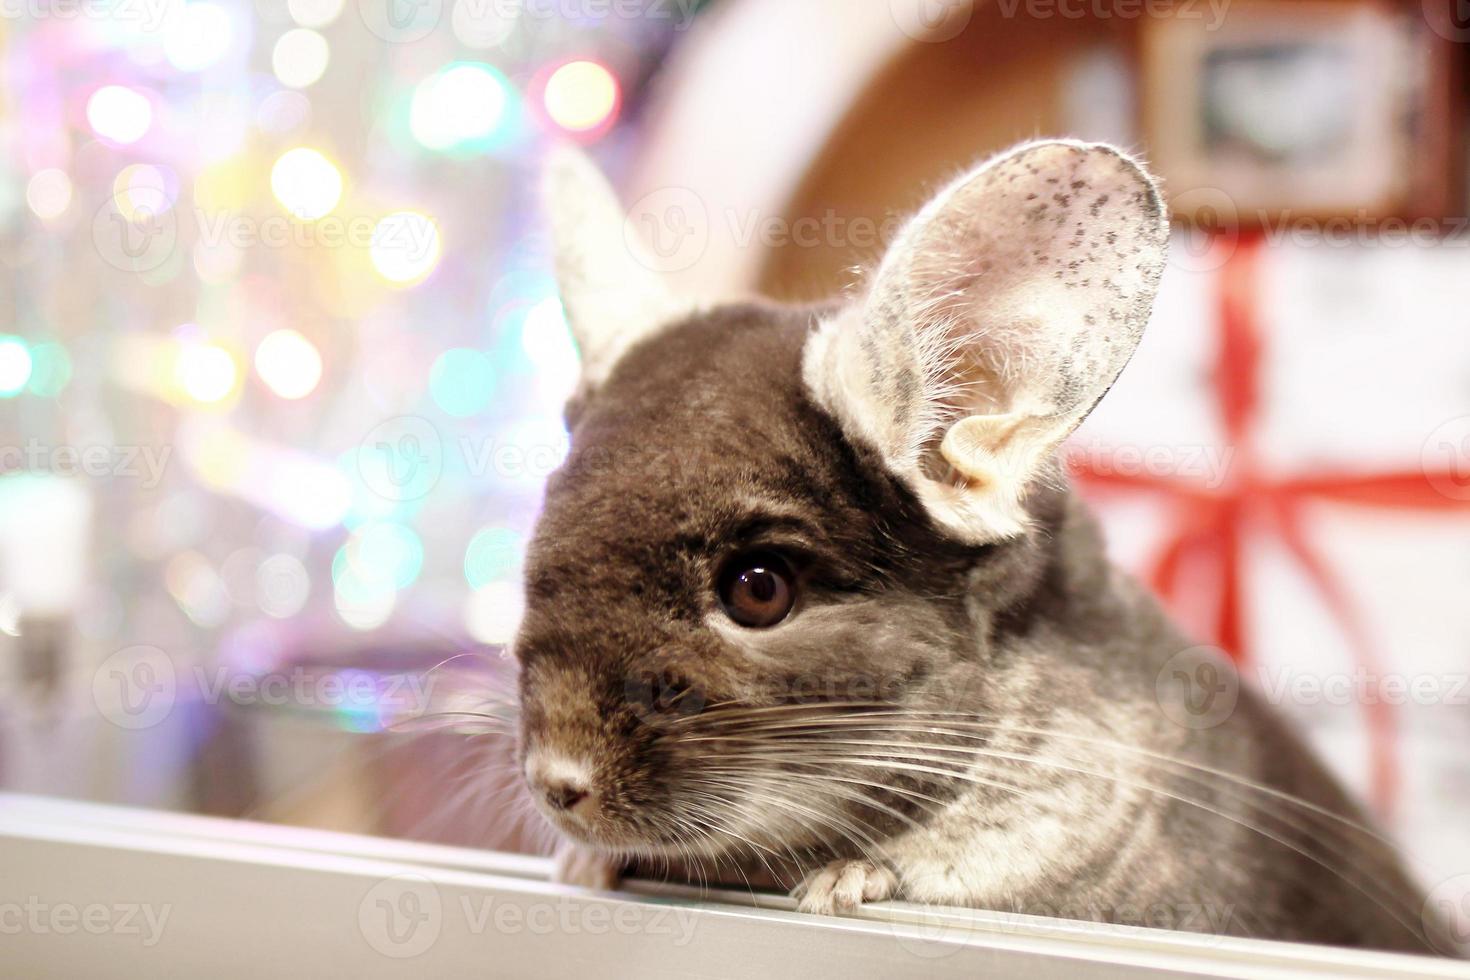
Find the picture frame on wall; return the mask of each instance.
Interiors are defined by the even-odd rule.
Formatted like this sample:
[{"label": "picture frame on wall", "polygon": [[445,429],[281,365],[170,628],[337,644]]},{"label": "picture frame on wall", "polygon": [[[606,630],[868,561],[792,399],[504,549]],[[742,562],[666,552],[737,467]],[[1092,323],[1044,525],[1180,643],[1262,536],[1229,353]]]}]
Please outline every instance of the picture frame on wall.
[{"label": "picture frame on wall", "polygon": [[1453,88],[1453,47],[1410,10],[1359,0],[1248,0],[1250,16],[1230,16],[1212,29],[1205,20],[1176,17],[1156,19],[1144,26],[1141,48],[1143,128],[1151,160],[1164,177],[1175,216],[1195,223],[1257,226],[1295,217],[1367,219],[1389,217],[1445,216],[1462,203],[1458,185],[1458,107]]}]

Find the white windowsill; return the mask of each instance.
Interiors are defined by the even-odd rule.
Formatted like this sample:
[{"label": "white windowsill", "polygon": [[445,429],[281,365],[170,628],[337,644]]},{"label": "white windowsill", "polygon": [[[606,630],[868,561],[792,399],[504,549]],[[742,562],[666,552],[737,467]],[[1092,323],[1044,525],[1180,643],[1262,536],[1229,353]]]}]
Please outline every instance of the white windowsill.
[{"label": "white windowsill", "polygon": [[797,914],[788,899],[637,883],[626,893],[590,893],[549,883],[546,859],[0,793],[0,972],[8,976],[439,977],[762,976],[1131,977],[1135,976],[1344,977],[1470,977],[1470,964],[1390,955],[887,903],[842,920]]}]

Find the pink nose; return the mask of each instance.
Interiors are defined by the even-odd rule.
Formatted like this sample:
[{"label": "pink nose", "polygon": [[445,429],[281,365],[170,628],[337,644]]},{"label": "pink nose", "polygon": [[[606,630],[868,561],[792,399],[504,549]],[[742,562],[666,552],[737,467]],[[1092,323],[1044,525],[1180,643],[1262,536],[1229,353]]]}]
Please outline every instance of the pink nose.
[{"label": "pink nose", "polygon": [[577,816],[585,816],[595,808],[596,798],[589,767],[564,757],[533,754],[526,759],[525,774],[528,785],[552,810]]},{"label": "pink nose", "polygon": [[541,787],[541,791],[548,804],[557,810],[572,811],[584,800],[588,798],[589,792],[585,787],[568,782],[553,781]]}]

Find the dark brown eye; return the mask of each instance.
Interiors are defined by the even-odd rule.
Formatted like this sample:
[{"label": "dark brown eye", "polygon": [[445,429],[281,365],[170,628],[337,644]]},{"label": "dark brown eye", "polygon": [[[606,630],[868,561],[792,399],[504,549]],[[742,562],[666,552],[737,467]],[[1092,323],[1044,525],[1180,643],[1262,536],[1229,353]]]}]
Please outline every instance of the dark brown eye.
[{"label": "dark brown eye", "polygon": [[728,563],[720,578],[719,595],[727,614],[739,625],[754,628],[771,627],[782,621],[789,613],[794,603],[796,591],[795,580],[789,563],[778,555],[763,552],[738,556]]}]

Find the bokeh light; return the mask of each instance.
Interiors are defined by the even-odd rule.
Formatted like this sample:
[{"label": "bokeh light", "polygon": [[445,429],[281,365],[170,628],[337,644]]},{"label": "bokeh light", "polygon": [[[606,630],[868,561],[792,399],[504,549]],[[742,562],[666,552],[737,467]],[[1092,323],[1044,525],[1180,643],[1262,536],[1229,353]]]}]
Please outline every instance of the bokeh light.
[{"label": "bokeh light", "polygon": [[287,32],[278,39],[272,51],[272,68],[278,80],[290,88],[304,88],[318,81],[326,71],[330,57],[330,50],[326,39],[314,30],[299,28]]},{"label": "bokeh light", "polygon": [[287,9],[292,19],[300,26],[310,28],[319,28],[331,23],[341,14],[345,0],[288,0]]},{"label": "bokeh light", "polygon": [[237,277],[245,255],[242,249],[227,239],[212,243],[204,238],[195,243],[192,253],[193,265],[196,273],[202,282],[210,284],[223,284]]},{"label": "bokeh light", "polygon": [[345,453],[339,458],[340,471],[350,480],[354,491],[348,520],[350,527],[368,520],[388,518],[405,519],[415,513],[426,497],[438,486],[444,470],[443,443],[439,433],[429,421],[419,416],[398,416],[375,427],[356,448]]},{"label": "bokeh light", "polygon": [[362,526],[353,532],[346,547],[346,554],[354,572],[364,581],[381,578],[386,588],[405,589],[417,579],[423,567],[424,551],[420,537],[410,528],[400,523],[385,521]]},{"label": "bokeh light", "polygon": [[464,615],[465,628],[474,639],[484,644],[508,644],[514,637],[524,613],[523,590],[519,582],[499,581],[489,584],[471,593],[467,600]]},{"label": "bokeh light", "polygon": [[146,164],[131,164],[120,171],[114,180],[113,189],[115,206],[123,217],[135,223],[143,223],[169,210],[174,202],[170,186],[173,182],[159,168]]},{"label": "bokeh light", "polygon": [[480,49],[499,47],[511,37],[522,11],[520,3],[498,3],[485,0],[455,0],[451,15],[451,28],[456,38],[466,47]]},{"label": "bokeh light", "polygon": [[362,592],[349,577],[335,582],[334,606],[339,617],[345,624],[355,629],[366,631],[378,628],[388,621],[396,607],[397,593],[392,591],[378,593]]},{"label": "bokeh light", "polygon": [[474,535],[466,549],[464,567],[465,578],[472,589],[479,589],[495,581],[509,578],[518,570],[521,555],[525,544],[521,535],[509,528],[492,526],[483,528]]},{"label": "bokeh light", "polygon": [[[576,356],[559,303],[538,187],[546,137],[562,135],[543,107],[546,80],[575,58],[616,66],[628,119],[675,36],[664,19],[605,15],[512,0],[34,0],[28,18],[0,18],[7,114],[0,131],[0,224],[5,225],[6,320],[0,323],[0,446],[21,449],[0,462],[54,486],[35,502],[0,491],[0,525],[26,525],[29,547],[11,549],[27,584],[65,564],[78,570],[78,595],[40,616],[0,574],[0,653],[76,665],[139,642],[166,650],[180,669],[283,675],[301,665],[416,671],[463,647],[467,622],[484,639],[508,639],[519,617],[523,556],[545,477],[565,455],[561,405],[546,392],[576,375]],[[59,741],[34,789],[225,809],[258,804],[204,765],[239,757],[230,731],[222,742],[177,712],[95,781],[97,739]],[[333,724],[370,729],[380,721],[370,700],[341,705],[239,705],[243,730],[287,722],[286,766]],[[86,690],[92,674],[61,671],[58,690],[22,690],[21,713],[72,703],[71,680]],[[40,504],[69,490],[84,504],[63,534],[38,533]],[[286,789],[274,758],[250,758],[248,785]],[[615,165],[637,139],[632,130],[609,149]],[[306,708],[323,716],[297,725]]]},{"label": "bokeh light", "polygon": [[11,335],[0,335],[0,397],[12,397],[24,389],[31,375],[33,363],[29,347],[22,338]]},{"label": "bokeh light", "polygon": [[319,351],[307,338],[295,330],[281,329],[268,334],[257,347],[254,361],[257,372],[265,384],[280,397],[291,400],[303,398],[315,389],[322,376],[322,361]]},{"label": "bokeh light", "polygon": [[557,377],[570,372],[574,377],[579,369],[579,356],[560,298],[553,296],[539,301],[527,311],[522,321],[520,338],[522,350],[536,368]]},{"label": "bokeh light", "polygon": [[69,354],[61,344],[52,342],[43,342],[31,346],[30,351],[32,365],[27,388],[29,393],[43,397],[55,397],[63,391],[72,378],[72,364]]},{"label": "bokeh light", "polygon": [[496,69],[482,63],[455,63],[420,83],[415,90],[410,107],[410,129],[416,141],[429,150],[443,151],[490,142],[506,119],[510,97],[509,84]]},{"label": "bokeh light", "polygon": [[175,381],[178,387],[194,401],[205,404],[221,402],[234,391],[238,376],[237,364],[230,352],[214,344],[190,342],[180,348],[175,368]]},{"label": "bokeh light", "polygon": [[304,129],[311,117],[311,106],[309,100],[298,91],[283,90],[274,93],[262,100],[255,114],[256,125],[265,133],[278,136],[284,136]]},{"label": "bokeh light", "polygon": [[310,575],[304,564],[293,555],[283,553],[270,556],[261,562],[256,571],[256,592],[258,605],[264,612],[273,617],[285,619],[294,616],[303,609],[310,595]]},{"label": "bokeh light", "polygon": [[163,47],[165,56],[171,65],[181,71],[199,71],[215,64],[229,51],[232,42],[233,26],[230,14],[224,7],[212,2],[190,2],[184,4],[170,20],[163,34]]},{"label": "bokeh light", "polygon": [[286,152],[277,159],[271,170],[271,188],[277,199],[288,212],[303,219],[314,220],[327,214],[337,205],[342,193],[342,177],[336,167],[320,152],[306,147],[297,147]]},{"label": "bokeh light", "polygon": [[166,563],[163,576],[166,589],[189,618],[201,627],[212,628],[219,626],[230,612],[231,600],[223,581],[208,559],[197,551],[188,550],[177,553]]},{"label": "bokeh light", "polygon": [[88,123],[98,136],[119,144],[132,144],[141,139],[149,130],[153,116],[152,104],[147,96],[133,89],[118,85],[107,85],[96,90],[87,101],[86,112]]},{"label": "bokeh light", "polygon": [[553,296],[542,300],[526,311],[520,322],[519,339],[521,350],[534,367],[537,386],[551,404],[561,404],[573,393],[581,373],[580,358],[560,300]]},{"label": "bokeh light", "polygon": [[351,503],[352,487],[343,473],[332,463],[317,456],[283,444],[266,441],[229,426],[220,415],[192,415],[180,426],[178,442],[181,455],[199,481],[212,491],[233,496],[301,528],[320,530],[340,525]]},{"label": "bokeh light", "polygon": [[[193,182],[193,202],[195,206],[208,212],[238,211],[244,208],[251,199],[254,187],[259,181],[258,171],[247,157],[237,157],[215,162],[198,172]],[[220,242],[228,242],[229,238],[225,236]]]},{"label": "bokeh light", "polygon": [[592,134],[610,126],[619,107],[621,95],[617,80],[607,68],[593,61],[579,60],[562,65],[547,78],[543,100],[548,117],[563,130],[575,134]]},{"label": "bokeh light", "polygon": [[495,388],[494,368],[488,356],[479,351],[465,348],[455,348],[444,352],[435,361],[430,373],[430,389],[434,402],[447,414],[458,417],[467,417],[482,411],[490,404]]},{"label": "bokeh light", "polygon": [[337,552],[332,565],[335,604],[339,617],[349,625],[359,629],[371,629],[385,622],[395,605],[397,592],[413,583],[422,569],[424,554],[422,543],[414,530],[395,522],[377,522],[357,528]]},{"label": "bokeh light", "polygon": [[266,509],[301,527],[318,530],[340,525],[350,505],[352,487],[336,468],[308,454],[259,444],[251,447],[255,471],[270,482],[264,487],[250,486],[243,481],[232,489],[248,499],[259,501]]},{"label": "bokeh light", "polygon": [[26,201],[33,213],[43,220],[52,220],[62,215],[67,209],[72,199],[73,189],[72,183],[65,171],[55,168],[47,168],[36,172],[27,184],[26,193]]},{"label": "bokeh light", "polygon": [[441,247],[438,229],[432,218],[416,212],[404,211],[385,216],[374,228],[370,249],[373,266],[383,278],[394,285],[407,286],[420,282],[433,270],[439,259]]}]

